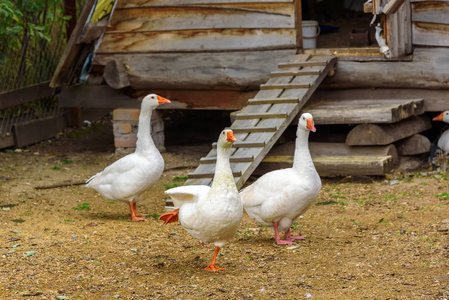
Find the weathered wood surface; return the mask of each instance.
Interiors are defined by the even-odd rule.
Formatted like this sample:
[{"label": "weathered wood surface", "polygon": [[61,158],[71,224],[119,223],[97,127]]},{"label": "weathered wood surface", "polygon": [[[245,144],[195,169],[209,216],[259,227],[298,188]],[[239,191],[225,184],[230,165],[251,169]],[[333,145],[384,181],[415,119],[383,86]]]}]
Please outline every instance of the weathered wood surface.
[{"label": "weathered wood surface", "polygon": [[46,139],[54,137],[65,128],[66,121],[64,116],[48,118],[32,120],[28,122],[24,123],[15,124],[13,128],[15,142],[15,146],[20,148]]},{"label": "weathered wood surface", "polygon": [[424,22],[445,24],[449,24],[449,1],[444,1],[410,1],[412,2],[412,22]]},{"label": "weathered wood surface", "polygon": [[[349,146],[344,143],[324,142],[308,142],[309,150],[312,156],[312,157],[321,156],[391,156],[393,164],[397,164],[399,159],[395,145],[392,144],[383,146],[359,146],[353,147]],[[288,141],[288,142],[274,146],[268,154],[270,156],[289,156],[294,155],[295,147],[295,141]],[[321,133],[317,132],[318,136]]]},{"label": "weathered wood surface", "polygon": [[15,106],[32,101],[37,100],[44,98],[53,96],[55,89],[50,87],[48,82],[44,82],[39,84],[18,89],[11,91],[0,93],[0,109],[2,109]]},{"label": "weathered wood surface", "polygon": [[[387,44],[390,49],[390,57],[398,57],[410,54],[412,53],[412,29],[410,20],[411,18],[411,6],[407,1],[406,3],[397,7],[392,7],[393,10],[397,8],[397,11],[394,13],[390,13],[386,12],[386,20],[384,24],[384,32],[387,32],[386,36]],[[382,8],[389,10],[389,5],[396,1],[393,0],[391,1],[382,0]]]},{"label": "weathered wood surface", "polygon": [[7,148],[15,145],[14,136],[11,134],[10,134],[2,137],[0,137],[0,149]]},{"label": "weathered wood surface", "polygon": [[415,134],[410,137],[406,138],[395,143],[397,150],[399,155],[416,155],[430,152],[430,148],[431,144],[430,140],[425,136],[420,134]]},{"label": "weathered wood surface", "polygon": [[379,61],[375,63],[369,63],[346,61],[338,61],[336,68],[337,70],[333,76],[326,79],[321,86],[323,88],[402,88],[424,89],[428,88],[433,89],[449,89],[447,71],[449,68],[449,60],[445,59],[449,56],[449,48],[427,48],[415,47],[413,57],[413,62],[397,62]]},{"label": "weathered wood surface", "polygon": [[131,1],[119,1],[117,4],[117,9],[143,7],[158,7],[162,6],[166,7],[173,6],[178,6],[195,5],[199,6],[208,5],[212,5],[216,6],[223,5],[246,5],[249,3],[254,3],[258,5],[266,3],[280,3],[278,4],[287,3],[293,3],[295,0],[259,0],[255,1],[241,0],[165,0],[161,1],[147,0]]},{"label": "weathered wood surface", "polygon": [[355,127],[350,131],[345,142],[349,146],[384,145],[389,144],[421,132],[431,128],[431,121],[427,115],[420,116],[414,116],[396,123],[388,124],[362,124]]},{"label": "weathered wood surface", "polygon": [[212,90],[223,89],[229,89],[245,91],[252,90],[258,90],[260,85],[266,82],[271,71],[275,69],[280,58],[287,60],[295,55],[295,50],[275,50],[271,51],[239,52],[177,54],[173,53],[159,54],[124,55],[98,55],[95,59],[94,64],[106,65],[109,61],[114,60],[123,64],[127,71],[127,79],[131,87],[135,89],[193,89],[197,90],[206,89]]},{"label": "weathered wood surface", "polygon": [[420,22],[413,22],[413,42],[415,45],[440,46],[449,47],[449,24]]},{"label": "weathered wood surface", "polygon": [[380,101],[391,99],[424,99],[424,110],[427,112],[439,112],[449,110],[449,102],[446,100],[449,99],[449,90],[439,89],[438,90],[432,89],[403,89],[397,88],[393,89],[379,88],[374,89],[368,88],[364,89],[358,88],[356,89],[326,90],[322,89],[318,89],[311,98],[309,103],[324,101],[328,100],[335,101],[342,100],[346,101],[354,99],[358,99],[362,100],[369,99],[377,99]]},{"label": "weathered wood surface", "polygon": [[248,99],[253,97],[258,91],[240,92],[225,90],[176,90],[172,89],[168,90],[161,90],[157,89],[149,90],[142,90],[130,95],[125,94],[123,91],[114,89],[106,85],[76,85],[63,89],[59,97],[59,103],[61,107],[79,107],[102,108],[140,108],[140,101],[136,100],[145,96],[150,93],[155,93],[171,100],[171,103],[159,107],[159,109],[195,109],[218,110],[238,110],[243,108],[246,104]]},{"label": "weathered wood surface", "polygon": [[403,4],[404,4],[405,0],[391,0],[384,6],[382,12],[385,14],[392,14],[396,13]]},{"label": "weathered wood surface", "polygon": [[54,74],[52,78],[50,83],[50,87],[58,87],[66,84],[67,82],[71,67],[75,60],[82,46],[78,44],[78,38],[81,34],[83,30],[87,20],[89,18],[91,10],[95,2],[94,0],[86,0],[84,7],[77,21],[76,25],[68,42]]},{"label": "weathered wood surface", "polygon": [[[393,169],[392,156],[316,156],[312,157],[316,170],[321,177],[330,177],[354,175],[365,176],[383,176]],[[261,163],[255,173],[255,175],[262,175],[268,172],[282,168],[288,168],[292,167],[294,156],[267,156]]]},{"label": "weathered wood surface", "polygon": [[240,4],[236,5],[228,4],[225,6],[188,6],[140,7],[132,9],[116,9],[107,30],[107,34],[112,34],[130,32],[167,31],[171,30],[220,29],[243,28],[295,28],[294,9],[291,3],[285,3],[268,3],[260,4],[248,3],[245,5]]},{"label": "weathered wood surface", "polygon": [[314,118],[314,122],[319,125],[322,124],[353,124],[376,123],[391,123],[396,122],[414,115],[419,115],[424,113],[424,100],[420,99],[411,100],[391,99],[380,100],[376,99],[358,100],[341,100],[319,101],[309,101],[300,112],[308,112],[312,114]]},{"label": "weathered wood surface", "polygon": [[[246,158],[250,157],[254,158],[252,162],[247,162],[231,163],[232,172],[241,172],[242,176],[235,178],[238,187],[241,187],[287,127],[327,74],[336,62],[336,58],[320,57],[313,57],[298,55],[294,60],[319,61],[328,61],[327,66],[322,66],[323,70],[319,75],[313,75],[314,79],[309,89],[279,89],[261,90],[253,99],[268,99],[273,98],[273,102],[249,105],[242,109],[238,115],[283,114],[276,118],[238,118],[232,123],[231,128],[234,129],[253,127],[263,128],[274,127],[278,128],[276,132],[261,130],[250,132],[241,132],[235,134],[239,143],[248,144],[252,144],[258,147],[240,147],[236,144],[236,149],[232,154],[231,158],[236,157]],[[310,81],[310,75],[304,76],[288,76],[282,77],[276,76],[268,80],[266,84],[276,84],[299,83],[303,80]],[[213,174],[215,168],[215,164],[211,163],[210,159],[216,156],[216,150],[212,149],[207,156],[209,158],[209,162],[200,164],[194,173],[205,174]],[[189,178],[195,175],[189,177],[186,184],[210,184],[212,180],[212,176],[201,178]],[[297,103],[279,103],[275,100],[282,95],[282,98],[294,98],[298,99]]]},{"label": "weathered wood surface", "polygon": [[105,66],[103,75],[106,82],[109,86],[115,89],[119,89],[130,86],[130,83],[128,79],[128,71],[122,61],[112,60],[105,64]]},{"label": "weathered wood surface", "polygon": [[238,51],[296,49],[295,29],[215,29],[208,32],[200,29],[186,31],[182,30],[158,32],[157,34],[153,32],[132,33],[106,34],[97,53],[99,54],[116,53],[153,53],[176,52],[196,52],[219,51]]}]

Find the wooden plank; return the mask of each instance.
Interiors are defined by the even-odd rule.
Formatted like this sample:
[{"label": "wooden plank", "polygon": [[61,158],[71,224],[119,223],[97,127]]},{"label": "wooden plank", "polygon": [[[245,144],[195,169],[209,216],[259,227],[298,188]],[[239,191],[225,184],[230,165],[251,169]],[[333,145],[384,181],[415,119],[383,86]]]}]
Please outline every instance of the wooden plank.
[{"label": "wooden plank", "polygon": [[88,19],[93,6],[96,1],[94,0],[86,0],[84,7],[78,19],[75,27],[67,44],[53,76],[50,83],[50,87],[58,87],[66,84],[68,79],[67,78],[69,74],[71,67],[77,56],[82,46],[77,44],[77,39],[81,34]]},{"label": "wooden plank", "polygon": [[[190,178],[213,178],[215,174],[214,172],[210,172],[208,173],[189,173],[188,176]],[[241,172],[233,172],[233,176],[235,177],[239,177],[241,176]]]},{"label": "wooden plank", "polygon": [[222,6],[176,6],[142,7],[131,9],[117,9],[114,13],[109,23],[107,33],[143,32],[154,31],[185,30],[201,29],[205,30],[216,29],[245,28],[295,28],[294,8],[292,3],[260,3],[256,4],[251,4],[235,6],[230,5]]},{"label": "wooden plank", "polygon": [[0,109],[2,109],[15,106],[32,101],[37,100],[44,98],[53,96],[55,92],[55,89],[50,87],[48,82],[44,82],[35,85],[22,88],[11,91],[0,93]]},{"label": "wooden plank", "polygon": [[[362,146],[352,147],[347,145],[343,142],[329,142],[309,142],[308,145],[312,157],[321,156],[391,156],[393,164],[397,164],[399,161],[399,157],[396,148],[393,144],[377,146]],[[285,156],[294,155],[295,147],[295,141],[293,140],[282,144],[274,146],[268,154],[270,156]],[[323,135],[320,133],[316,133],[313,135]]]},{"label": "wooden plank", "polygon": [[313,75],[320,75],[321,70],[315,70],[311,68],[308,69],[294,70],[274,71],[270,73],[271,77],[278,76],[294,76]]},{"label": "wooden plank", "polygon": [[286,113],[243,113],[235,115],[236,120],[251,119],[258,119],[277,118],[285,118],[289,115]]},{"label": "wooden plank", "polygon": [[406,138],[395,143],[399,155],[415,155],[422,154],[430,152],[431,143],[429,139],[427,137],[420,134],[415,134],[410,137]]},{"label": "wooden plank", "polygon": [[[320,177],[329,177],[354,175],[365,176],[381,176],[386,174],[393,169],[393,164],[391,156],[317,156],[311,158]],[[262,175],[268,172],[281,168],[288,168],[292,166],[293,162],[293,156],[267,156],[262,162],[259,168],[255,171],[255,175]]]},{"label": "wooden plank", "polygon": [[100,46],[97,52],[98,54],[127,53],[159,53],[182,52],[230,51],[269,50],[295,49],[295,30],[287,28],[285,29],[225,29],[201,30],[185,30],[154,32],[145,32],[113,34],[106,33]]},{"label": "wooden plank", "polygon": [[140,102],[138,99],[150,93],[155,93],[171,99],[172,103],[161,106],[157,109],[186,109],[237,110],[243,108],[247,99],[253,97],[256,92],[217,91],[211,90],[141,90],[132,97],[119,90],[116,90],[106,85],[77,85],[63,89],[59,98],[59,103],[61,107],[79,107],[102,108],[140,108]]},{"label": "wooden plank", "polygon": [[16,147],[23,147],[46,139],[54,137],[65,128],[66,121],[64,116],[60,116],[60,117],[40,119],[33,120],[25,123],[14,124],[13,128],[15,143]]},{"label": "wooden plank", "polygon": [[253,127],[237,128],[233,128],[231,125],[231,129],[232,129],[234,133],[240,133],[259,132],[275,132],[277,131],[277,127]]},{"label": "wooden plank", "polygon": [[2,137],[0,137],[0,149],[11,147],[15,145],[14,136],[10,134]]},{"label": "wooden plank", "polygon": [[388,124],[362,124],[353,128],[349,133],[346,140],[346,144],[350,146],[375,145],[386,145],[429,129],[431,128],[431,123],[429,118],[426,114],[421,116],[414,116],[396,123]]},{"label": "wooden plank", "polygon": [[355,99],[376,99],[380,101],[388,101],[388,99],[424,99],[424,111],[429,112],[439,112],[449,110],[449,102],[445,99],[449,99],[449,89],[437,89],[439,90],[431,89],[402,89],[398,88],[392,89],[386,89],[382,88],[370,89],[357,88],[353,89],[333,90],[317,90],[310,100],[311,103],[328,100],[335,101],[341,100],[348,101]]},{"label": "wooden plank", "polygon": [[[230,157],[230,162],[232,163],[247,162],[251,162],[255,159],[252,157]],[[200,163],[216,163],[216,157],[212,157],[212,156],[210,157],[204,157],[200,159]]]},{"label": "wooden plank", "polygon": [[320,57],[319,60],[313,61],[315,60],[311,60],[303,61],[302,59],[296,60],[292,60],[288,62],[278,64],[278,68],[283,68],[302,67],[306,67],[325,66],[335,57],[332,56],[328,57]]},{"label": "wooden plank", "polygon": [[449,47],[449,24],[434,23],[418,22],[413,22],[413,44],[417,45],[436,46],[440,46]]},{"label": "wooden plank", "polygon": [[162,2],[151,0],[140,0],[138,1],[119,1],[117,5],[117,9],[129,8],[142,7],[158,7],[165,6],[163,7],[174,6],[201,5],[229,5],[238,4],[245,5],[249,3],[258,3],[256,4],[265,3],[280,3],[278,4],[287,3],[293,3],[295,0],[259,0],[255,1],[239,0],[171,0]]},{"label": "wooden plank", "polygon": [[436,23],[445,24],[449,24],[449,17],[448,19],[449,11],[449,1],[426,1],[422,2],[412,3],[412,21],[415,22]]},{"label": "wooden plank", "polygon": [[267,99],[249,99],[247,104],[250,105],[273,104],[278,103],[298,103],[299,101],[299,99],[295,98],[269,98]]},{"label": "wooden plank", "polygon": [[[295,55],[295,50],[271,50],[269,51],[238,52],[204,53],[180,53],[120,55],[97,55],[94,60],[94,64],[104,65],[111,60],[122,62],[126,66],[128,79],[132,88],[138,90],[142,89],[169,90],[191,89],[198,90],[217,90],[221,88],[244,91],[259,90],[259,86],[268,80],[270,71],[276,68],[280,56],[287,59]],[[202,100],[198,97],[197,102]]]},{"label": "wooden plank", "polygon": [[300,88],[306,89],[310,87],[310,84],[306,83],[298,83],[296,84],[261,84],[260,87],[261,90],[283,89],[302,89]]},{"label": "wooden plank", "polygon": [[382,12],[387,15],[391,14],[395,14],[403,4],[404,4],[405,0],[391,0],[383,7]]},{"label": "wooden plank", "polygon": [[322,101],[318,102],[309,101],[302,111],[311,113],[314,117],[314,122],[317,124],[352,124],[375,123],[394,123],[411,116],[424,114],[424,100],[420,99],[408,100],[397,99],[383,100],[372,99],[364,100],[355,100]]}]

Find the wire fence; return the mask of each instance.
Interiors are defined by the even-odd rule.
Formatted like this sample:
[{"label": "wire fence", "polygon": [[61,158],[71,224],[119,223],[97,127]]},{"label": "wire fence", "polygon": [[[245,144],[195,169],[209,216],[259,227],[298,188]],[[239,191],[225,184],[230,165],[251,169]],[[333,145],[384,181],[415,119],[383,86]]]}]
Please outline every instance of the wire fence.
[{"label": "wire fence", "polygon": [[[10,45],[0,45],[3,50],[0,54],[0,93],[12,91],[45,82],[50,81],[62,55],[67,41],[66,35],[67,17],[58,17],[60,13],[65,11],[63,0],[41,0],[43,9],[32,12],[27,11],[27,19],[32,21],[37,28],[45,28],[46,37],[25,30],[18,35],[16,41]],[[57,97],[47,97],[0,110],[0,139],[10,136],[15,124],[27,122],[36,119],[61,116],[64,111],[58,106]],[[76,0],[77,16],[84,5],[85,0]]]}]

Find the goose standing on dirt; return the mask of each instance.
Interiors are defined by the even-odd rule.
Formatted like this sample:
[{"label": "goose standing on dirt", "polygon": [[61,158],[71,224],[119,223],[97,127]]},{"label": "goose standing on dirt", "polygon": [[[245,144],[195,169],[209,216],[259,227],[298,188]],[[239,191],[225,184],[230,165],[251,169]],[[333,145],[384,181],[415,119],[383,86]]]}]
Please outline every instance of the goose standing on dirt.
[{"label": "goose standing on dirt", "polygon": [[132,221],[144,221],[146,217],[138,217],[136,206],[136,202],[141,198],[143,193],[154,183],[159,179],[162,174],[164,167],[164,161],[160,153],[153,142],[151,135],[151,116],[154,109],[161,104],[170,103],[170,100],[154,94],[149,94],[142,100],[139,118],[136,148],[135,152],[123,157],[107,167],[101,172],[96,174],[86,181],[86,187],[93,188],[104,197],[111,200],[128,202]]},{"label": "goose standing on dirt", "polygon": [[[300,240],[306,238],[303,236],[291,236],[290,228],[295,220],[308,209],[319,193],[321,188],[321,180],[314,166],[308,147],[308,137],[310,131],[316,132],[312,115],[306,112],[300,116],[297,130],[297,134],[293,166],[290,168],[277,170],[267,173],[262,176],[255,182],[240,192],[240,195],[244,204],[244,209],[251,218],[260,224],[274,227],[275,238],[276,244],[295,244],[292,240]],[[280,238],[279,232],[284,232],[285,239]]]},{"label": "goose standing on dirt", "polygon": [[[449,130],[445,130],[441,135],[438,140],[437,145],[440,149],[442,149],[445,153],[449,153]],[[432,119],[434,121],[442,121],[446,123],[449,123],[449,111],[444,111],[437,116]]]},{"label": "goose standing on dirt", "polygon": [[164,192],[169,195],[178,209],[165,213],[159,218],[167,224],[179,220],[183,228],[194,237],[205,242],[213,242],[215,245],[215,253],[212,261],[204,270],[212,271],[223,270],[215,265],[216,259],[221,247],[230,239],[235,235],[241,220],[243,213],[243,205],[236,186],[229,161],[232,144],[236,141],[233,131],[229,129],[225,129],[220,134],[217,145],[217,158],[214,178],[211,187],[204,185],[196,185],[177,187]]}]

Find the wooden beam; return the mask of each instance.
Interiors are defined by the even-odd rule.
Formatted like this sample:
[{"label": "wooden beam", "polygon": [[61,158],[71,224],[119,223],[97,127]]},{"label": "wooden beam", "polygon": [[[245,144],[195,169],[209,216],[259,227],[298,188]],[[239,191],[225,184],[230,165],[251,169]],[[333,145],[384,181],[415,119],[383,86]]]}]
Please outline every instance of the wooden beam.
[{"label": "wooden beam", "polygon": [[46,139],[54,137],[65,128],[66,121],[64,116],[61,116],[53,118],[38,119],[23,123],[15,124],[13,128],[14,134],[15,143],[16,147],[23,147]]},{"label": "wooden beam", "polygon": [[272,84],[268,83],[270,84],[261,84],[260,87],[261,90],[266,90],[285,89],[306,89],[310,87],[310,84],[308,83],[300,83],[280,84]]},{"label": "wooden beam", "polygon": [[50,87],[48,82],[44,82],[39,84],[7,92],[0,93],[0,109],[2,109],[19,105],[25,103],[37,100],[44,98],[53,96],[55,92],[55,89]]},{"label": "wooden beam", "polygon": [[300,99],[296,98],[268,98],[266,99],[252,99],[248,100],[248,105],[254,105],[269,104],[288,103],[298,103]]},{"label": "wooden beam", "polygon": [[115,59],[108,62],[105,66],[103,75],[106,82],[109,86],[115,89],[119,89],[124,88],[130,86],[130,83],[128,77],[128,71],[125,66],[125,64],[121,61]]},{"label": "wooden beam", "polygon": [[390,0],[384,7],[381,12],[387,15],[391,14],[395,14],[402,5],[404,4],[405,0]]},{"label": "wooden beam", "polygon": [[[316,170],[321,177],[330,177],[354,175],[365,176],[382,176],[389,172],[393,169],[392,156],[318,156],[316,157],[312,157]],[[262,175],[270,171],[276,170],[280,168],[288,168],[292,166],[293,162],[293,156],[266,156],[254,173],[254,175]]]},{"label": "wooden beam", "polygon": [[277,118],[287,118],[288,114],[286,113],[241,113],[235,115],[236,120],[253,119],[258,119]]},{"label": "wooden beam", "polygon": [[388,124],[362,124],[353,128],[349,133],[346,140],[346,144],[350,146],[381,145],[386,145],[397,141],[429,129],[432,127],[429,117],[426,114],[418,117],[414,116],[396,123]]}]

